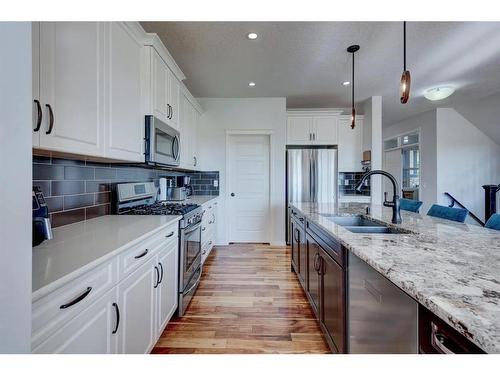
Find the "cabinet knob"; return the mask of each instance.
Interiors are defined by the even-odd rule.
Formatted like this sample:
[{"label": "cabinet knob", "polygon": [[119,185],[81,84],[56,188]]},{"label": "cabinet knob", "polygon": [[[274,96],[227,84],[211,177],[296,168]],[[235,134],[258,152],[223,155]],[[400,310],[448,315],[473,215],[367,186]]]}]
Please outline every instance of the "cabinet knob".
[{"label": "cabinet knob", "polygon": [[232,198],[233,197],[235,196],[235,193],[232,193],[230,194]]}]

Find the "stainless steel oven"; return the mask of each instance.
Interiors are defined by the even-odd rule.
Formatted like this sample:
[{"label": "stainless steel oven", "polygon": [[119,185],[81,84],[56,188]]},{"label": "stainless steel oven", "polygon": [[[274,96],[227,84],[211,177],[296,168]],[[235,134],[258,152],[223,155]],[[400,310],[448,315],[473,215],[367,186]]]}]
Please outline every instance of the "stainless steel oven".
[{"label": "stainless steel oven", "polygon": [[145,137],[145,159],[146,163],[158,165],[177,166],[179,165],[180,149],[180,135],[178,131],[163,122],[156,117],[148,115],[146,116]]},{"label": "stainless steel oven", "polygon": [[194,216],[188,220],[184,219],[180,221],[180,243],[179,276],[179,297],[178,316],[184,315],[186,309],[193,296],[200,281],[202,268],[201,261],[201,223],[202,213]]}]

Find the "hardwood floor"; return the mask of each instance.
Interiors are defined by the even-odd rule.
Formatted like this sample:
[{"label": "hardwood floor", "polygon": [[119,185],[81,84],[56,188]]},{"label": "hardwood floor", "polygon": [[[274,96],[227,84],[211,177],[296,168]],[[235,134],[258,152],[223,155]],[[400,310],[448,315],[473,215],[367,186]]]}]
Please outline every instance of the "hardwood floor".
[{"label": "hardwood floor", "polygon": [[214,248],[204,266],[202,279],[195,295],[184,317],[172,319],[151,353],[329,353],[329,349],[325,341],[304,293],[294,273],[290,271],[290,249],[283,247],[273,247],[266,245],[237,244]]}]

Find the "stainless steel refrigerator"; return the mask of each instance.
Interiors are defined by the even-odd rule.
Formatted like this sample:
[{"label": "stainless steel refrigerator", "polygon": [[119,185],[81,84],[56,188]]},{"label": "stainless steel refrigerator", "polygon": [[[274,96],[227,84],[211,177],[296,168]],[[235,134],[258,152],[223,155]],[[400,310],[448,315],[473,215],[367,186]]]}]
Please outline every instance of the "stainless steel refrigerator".
[{"label": "stainless steel refrigerator", "polygon": [[286,168],[287,172],[286,177],[286,234],[287,244],[290,244],[290,220],[288,206],[289,203],[294,201],[326,203],[327,202],[337,202],[338,196],[338,171],[337,146],[293,146],[289,145],[286,149]]}]

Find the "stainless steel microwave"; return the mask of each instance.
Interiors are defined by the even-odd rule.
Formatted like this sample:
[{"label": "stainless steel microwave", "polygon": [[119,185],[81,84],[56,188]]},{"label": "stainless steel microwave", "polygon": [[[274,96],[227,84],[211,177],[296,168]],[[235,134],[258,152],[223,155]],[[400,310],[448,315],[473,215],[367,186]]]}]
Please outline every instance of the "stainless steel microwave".
[{"label": "stainless steel microwave", "polygon": [[154,116],[148,115],[145,122],[145,159],[146,163],[150,164],[170,166],[178,166],[180,162],[180,133],[175,129],[171,127]]}]

